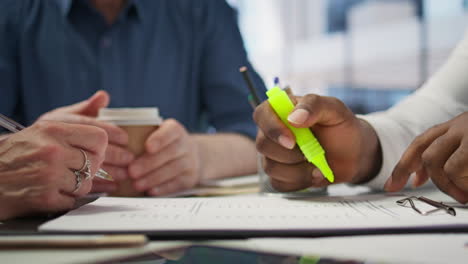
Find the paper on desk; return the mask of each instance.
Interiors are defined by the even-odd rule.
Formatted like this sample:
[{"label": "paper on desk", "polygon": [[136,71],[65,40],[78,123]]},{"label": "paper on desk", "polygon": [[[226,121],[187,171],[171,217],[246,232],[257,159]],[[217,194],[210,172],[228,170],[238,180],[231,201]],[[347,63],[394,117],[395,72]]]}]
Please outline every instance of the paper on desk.
[{"label": "paper on desk", "polygon": [[241,230],[250,231],[270,231],[274,230],[301,231],[378,229],[399,228],[421,228],[451,226],[468,227],[468,209],[457,209],[457,217],[441,212],[427,216],[421,216],[411,209],[397,205],[395,201],[403,196],[387,196],[380,194],[343,197],[326,197],[303,200],[290,200],[274,197],[201,198],[119,198],[103,197],[52,221],[46,223],[39,228],[43,231],[101,232],[120,232],[127,231],[138,232],[185,231],[229,231],[233,232]]}]

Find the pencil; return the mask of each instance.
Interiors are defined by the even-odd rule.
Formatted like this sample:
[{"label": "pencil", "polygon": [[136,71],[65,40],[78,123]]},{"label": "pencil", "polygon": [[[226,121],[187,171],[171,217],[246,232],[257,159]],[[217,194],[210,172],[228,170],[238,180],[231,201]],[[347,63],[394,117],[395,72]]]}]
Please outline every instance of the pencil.
[{"label": "pencil", "polygon": [[246,66],[242,66],[239,70],[243,76],[244,79],[250,92],[250,94],[252,97],[252,99],[255,104],[255,106],[259,105],[261,102],[256,90],[256,89],[252,81],[248,72],[248,68]]}]

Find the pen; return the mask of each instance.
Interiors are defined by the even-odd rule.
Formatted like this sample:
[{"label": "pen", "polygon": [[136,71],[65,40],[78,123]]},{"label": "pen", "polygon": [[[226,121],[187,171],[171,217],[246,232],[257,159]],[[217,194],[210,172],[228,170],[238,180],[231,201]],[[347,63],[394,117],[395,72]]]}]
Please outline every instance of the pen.
[{"label": "pen", "polygon": [[260,104],[261,102],[256,90],[256,89],[250,77],[248,72],[248,68],[246,66],[242,66],[239,70],[241,73],[245,81],[250,92],[249,99],[248,97],[249,102],[253,107],[254,108]]},{"label": "pen", "polygon": [[[24,126],[9,118],[2,114],[0,114],[0,126],[14,133],[18,132],[24,129],[25,128]],[[107,173],[107,172],[100,168],[96,173],[95,176],[102,179],[110,181],[114,181],[110,174]]]}]

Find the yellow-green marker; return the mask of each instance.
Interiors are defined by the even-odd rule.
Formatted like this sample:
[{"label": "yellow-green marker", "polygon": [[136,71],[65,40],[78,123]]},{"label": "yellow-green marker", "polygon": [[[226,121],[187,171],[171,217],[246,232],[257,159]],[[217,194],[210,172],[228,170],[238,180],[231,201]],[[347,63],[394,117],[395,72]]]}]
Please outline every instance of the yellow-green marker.
[{"label": "yellow-green marker", "polygon": [[292,131],[296,138],[296,142],[307,160],[317,167],[329,182],[334,182],[334,175],[327,162],[324,150],[309,128],[297,128],[290,125],[287,119],[288,115],[293,111],[294,105],[285,91],[279,88],[279,86],[276,86],[266,92],[269,103],[284,124]]}]

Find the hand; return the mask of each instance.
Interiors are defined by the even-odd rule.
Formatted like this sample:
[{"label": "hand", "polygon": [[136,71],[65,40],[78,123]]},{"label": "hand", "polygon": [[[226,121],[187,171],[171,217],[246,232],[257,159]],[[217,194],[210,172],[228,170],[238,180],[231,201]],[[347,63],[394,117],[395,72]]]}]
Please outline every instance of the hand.
[{"label": "hand", "polygon": [[[288,117],[290,124],[296,127],[310,128],[325,150],[327,160],[335,176],[335,183],[346,182],[358,183],[368,180],[370,176],[375,176],[376,172],[380,166],[380,148],[377,137],[373,129],[365,122],[357,118],[342,102],[335,98],[312,95],[307,95],[303,97],[296,97],[297,104],[294,111]],[[271,179],[272,186],[279,191],[295,191],[310,187],[322,187],[330,184],[323,176],[318,169],[306,160],[299,148],[295,144],[295,138],[293,134],[280,120],[267,101],[257,107],[254,113],[254,118],[259,128],[256,142],[258,151],[264,155],[264,168]]]},{"label": "hand", "polygon": [[83,179],[81,187],[75,192],[76,182],[76,177],[72,171],[82,168],[84,161],[83,155],[79,149],[84,150],[91,163],[91,173],[94,175],[104,159],[104,154],[107,143],[107,134],[101,129],[90,126],[64,124],[56,122],[38,122],[32,126],[12,135],[0,142],[0,220],[25,215],[30,213],[59,211],[72,208],[76,198],[87,194],[91,188],[91,181]]},{"label": "hand", "polygon": [[449,121],[438,125],[437,125],[423,133],[414,140],[407,149],[394,169],[385,186],[386,191],[396,191],[400,190],[404,187],[412,173],[416,173],[413,183],[414,187],[421,186],[430,178],[438,188],[458,201],[463,204],[468,202],[468,111]]},{"label": "hand", "polygon": [[109,143],[106,153],[106,159],[104,163],[103,168],[114,178],[115,182],[111,182],[96,178],[93,185],[93,192],[113,192],[117,187],[116,183],[124,179],[128,178],[127,167],[134,159],[134,155],[124,147],[128,144],[128,136],[126,132],[120,128],[110,123],[99,121],[96,118],[100,109],[108,106],[110,99],[109,95],[104,91],[98,91],[93,96],[86,100],[69,106],[58,108],[41,116],[38,120],[52,120],[70,123],[93,125],[102,128],[108,133]]},{"label": "hand", "polygon": [[190,188],[194,186],[198,183],[200,177],[199,166],[200,162],[197,145],[195,141],[180,123],[173,119],[168,119],[163,122],[159,128],[149,136],[145,144],[146,152],[135,160],[129,167],[130,177],[135,180],[135,189],[144,192],[152,196],[160,196],[165,195]]}]

